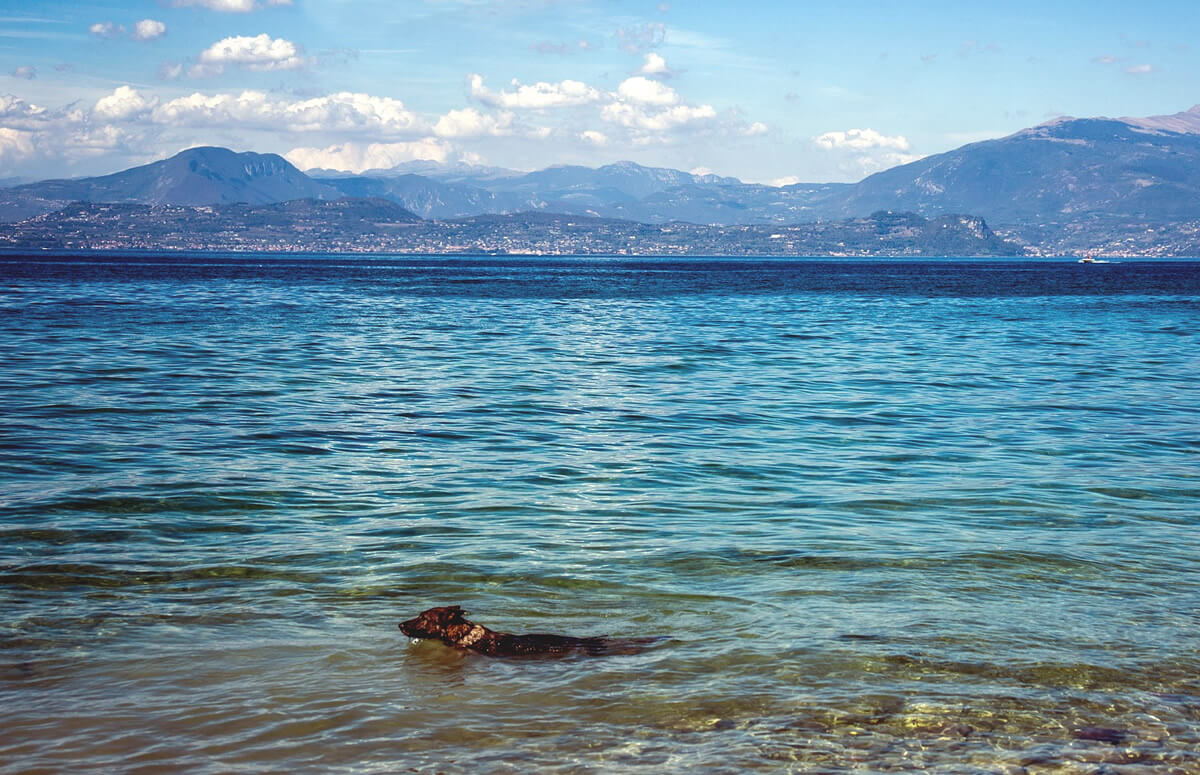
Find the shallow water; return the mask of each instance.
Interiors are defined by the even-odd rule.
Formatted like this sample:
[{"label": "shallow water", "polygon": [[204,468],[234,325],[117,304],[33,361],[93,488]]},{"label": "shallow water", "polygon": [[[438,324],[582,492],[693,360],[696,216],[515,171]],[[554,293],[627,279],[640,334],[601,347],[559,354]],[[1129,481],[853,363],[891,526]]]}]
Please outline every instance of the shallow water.
[{"label": "shallow water", "polygon": [[[935,261],[674,261],[0,255],[0,773],[48,772],[703,771],[1200,772],[1200,457],[1200,264]],[[513,661],[476,656],[400,636],[395,623],[433,605],[457,603],[498,631],[669,636],[642,655]]]}]

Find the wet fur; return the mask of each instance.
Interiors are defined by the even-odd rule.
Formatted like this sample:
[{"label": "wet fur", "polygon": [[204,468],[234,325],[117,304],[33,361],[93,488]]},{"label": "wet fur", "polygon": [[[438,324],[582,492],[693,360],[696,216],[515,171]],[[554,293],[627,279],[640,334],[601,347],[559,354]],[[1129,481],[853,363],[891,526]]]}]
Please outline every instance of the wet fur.
[{"label": "wet fur", "polygon": [[490,656],[516,657],[523,656],[580,654],[596,656],[600,655],[633,654],[641,652],[662,638],[634,638],[578,637],[539,633],[518,635],[496,632],[467,620],[461,606],[446,606],[428,609],[412,619],[399,623],[399,630],[410,638],[438,640],[449,646],[473,651]]}]

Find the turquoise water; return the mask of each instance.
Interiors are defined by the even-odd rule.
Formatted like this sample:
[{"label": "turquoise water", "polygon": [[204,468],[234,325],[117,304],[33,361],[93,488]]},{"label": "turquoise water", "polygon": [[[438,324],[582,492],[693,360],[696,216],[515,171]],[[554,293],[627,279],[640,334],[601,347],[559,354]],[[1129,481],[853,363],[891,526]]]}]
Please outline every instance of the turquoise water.
[{"label": "turquoise water", "polygon": [[[669,261],[0,255],[0,772],[248,772],[683,771],[1200,772],[1200,386],[1200,263]],[[462,604],[476,621],[502,631],[669,636],[644,654],[535,660],[490,659],[402,637],[396,622],[443,604]],[[1119,731],[1119,742],[1086,739],[1088,726]]]}]

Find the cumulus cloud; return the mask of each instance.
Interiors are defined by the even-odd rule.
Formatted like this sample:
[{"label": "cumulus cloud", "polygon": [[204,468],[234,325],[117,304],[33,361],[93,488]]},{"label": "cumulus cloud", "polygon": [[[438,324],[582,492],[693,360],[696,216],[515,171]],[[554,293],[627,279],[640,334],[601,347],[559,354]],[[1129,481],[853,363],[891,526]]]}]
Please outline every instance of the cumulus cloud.
[{"label": "cumulus cloud", "polygon": [[756,136],[765,134],[769,132],[769,128],[768,125],[762,122],[754,122],[740,132],[745,136]]},{"label": "cumulus cloud", "polygon": [[664,77],[668,77],[673,74],[671,70],[667,65],[665,58],[655,52],[650,52],[645,55],[645,60],[638,73],[644,75],[648,75]]},{"label": "cumulus cloud", "polygon": [[135,23],[131,36],[134,40],[145,41],[156,39],[166,34],[167,29],[165,24],[160,21],[149,19],[143,19]]},{"label": "cumulus cloud", "polygon": [[606,145],[609,141],[607,136],[599,131],[591,130],[586,130],[579,135],[580,139],[593,145],[600,146]]},{"label": "cumulus cloud", "polygon": [[629,101],[642,104],[663,106],[674,105],[680,103],[680,97],[673,89],[657,81],[640,76],[634,76],[623,81],[618,87],[617,94],[622,98]]},{"label": "cumulus cloud", "polygon": [[815,138],[814,142],[820,147],[827,150],[845,149],[862,150],[878,148],[888,148],[903,151],[907,151],[910,147],[909,141],[903,136],[886,136],[870,128],[860,129],[855,128],[845,131],[835,131],[827,132]]},{"label": "cumulus cloud", "polygon": [[716,110],[710,105],[691,106],[687,105],[677,105],[660,111],[648,110],[642,106],[621,102],[614,102],[604,107],[601,114],[603,119],[631,129],[657,133],[673,130],[687,125],[710,121],[716,118]]},{"label": "cumulus cloud", "polygon": [[229,65],[256,71],[268,71],[300,69],[308,65],[310,61],[302,55],[303,50],[294,43],[283,38],[271,38],[267,33],[254,36],[234,36],[218,41],[197,56],[197,62],[188,72],[193,77],[202,77],[221,74]]},{"label": "cumulus cloud", "polygon": [[236,95],[195,93],[159,105],[153,112],[153,118],[157,123],[198,126],[238,126],[294,132],[333,131],[347,133],[367,133],[378,136],[396,137],[426,134],[428,130],[423,121],[399,100],[360,93],[341,92],[321,97],[292,101],[273,97],[264,92],[248,90]]},{"label": "cumulus cloud", "polygon": [[0,122],[5,128],[28,129],[43,126],[53,115],[45,108],[28,102],[12,95],[0,95]]},{"label": "cumulus cloud", "polygon": [[109,39],[117,37],[124,33],[124,27],[111,21],[96,22],[88,27],[89,33],[97,37]]},{"label": "cumulus cloud", "polygon": [[99,99],[93,107],[92,112],[95,117],[104,121],[125,121],[142,117],[150,113],[157,104],[157,98],[146,99],[138,90],[126,85],[116,88],[113,93]]},{"label": "cumulus cloud", "polygon": [[34,143],[31,133],[0,126],[0,163],[12,164],[34,154]]},{"label": "cumulus cloud", "polygon": [[11,75],[14,77],[26,80],[31,80],[35,78],[37,73],[35,68],[33,66],[25,65],[24,66],[20,66],[11,71]]},{"label": "cumulus cloud", "polygon": [[910,147],[909,141],[903,136],[888,136],[868,128],[827,132],[813,139],[814,144],[827,151],[842,154],[841,168],[851,174],[868,174],[899,165],[906,164],[919,159],[920,155],[909,153]]},{"label": "cumulus cloud", "polygon": [[1138,64],[1125,68],[1126,74],[1139,75],[1148,74],[1154,72],[1155,68],[1149,64]]},{"label": "cumulus cloud", "polygon": [[175,7],[200,7],[215,11],[229,13],[248,13],[259,9],[265,6],[292,6],[292,0],[266,0],[265,4],[261,4],[253,0],[172,0],[171,5]]},{"label": "cumulus cloud", "polygon": [[446,142],[433,138],[428,138],[417,141],[389,143],[348,143],[321,148],[297,147],[283,155],[300,169],[334,169],[357,173],[372,169],[388,169],[406,161],[421,160],[444,162],[451,156],[452,149]]},{"label": "cumulus cloud", "polygon": [[483,77],[478,74],[471,74],[468,79],[469,92],[472,97],[486,104],[509,109],[541,109],[574,106],[598,102],[605,98],[602,92],[580,81],[566,80],[556,83],[539,82],[534,84],[521,84],[514,79],[511,85],[516,88],[511,91],[493,92],[483,85]]},{"label": "cumulus cloud", "polygon": [[434,133],[440,137],[475,137],[489,135],[504,135],[512,133],[513,113],[503,112],[496,116],[484,114],[472,107],[460,110],[453,110],[438,119],[433,128]]}]

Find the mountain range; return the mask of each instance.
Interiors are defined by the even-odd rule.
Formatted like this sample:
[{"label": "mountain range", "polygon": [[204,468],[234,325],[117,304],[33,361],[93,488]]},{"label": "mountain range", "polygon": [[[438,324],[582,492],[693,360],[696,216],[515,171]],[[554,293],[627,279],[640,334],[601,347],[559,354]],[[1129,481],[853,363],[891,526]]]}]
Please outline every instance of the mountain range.
[{"label": "mountain range", "polygon": [[853,184],[799,184],[777,187],[624,162],[597,167],[558,166],[532,172],[421,161],[355,175],[326,170],[302,172],[280,156],[206,147],[189,149],[170,158],[102,177],[44,181],[0,188],[0,222],[15,223],[56,212],[73,203],[121,203],[160,206],[266,205],[295,200],[371,199],[388,201],[422,218],[438,220],[531,211],[659,224],[678,222],[713,225],[792,224],[861,218],[880,211],[910,212],[927,219],[962,213],[985,219],[998,233],[1038,253],[1096,249],[1102,252],[1146,252],[1158,245],[1168,252],[1191,250],[1200,227],[1200,108],[1173,115],[1144,118],[1060,118],[1002,138],[975,143],[880,172]]}]

